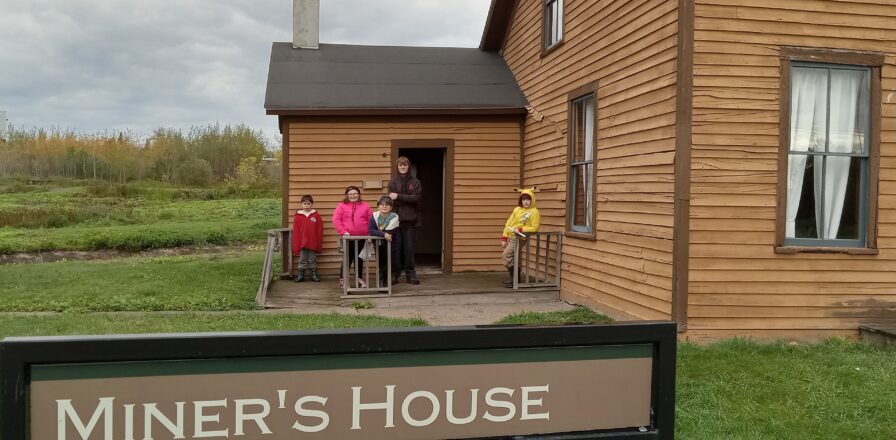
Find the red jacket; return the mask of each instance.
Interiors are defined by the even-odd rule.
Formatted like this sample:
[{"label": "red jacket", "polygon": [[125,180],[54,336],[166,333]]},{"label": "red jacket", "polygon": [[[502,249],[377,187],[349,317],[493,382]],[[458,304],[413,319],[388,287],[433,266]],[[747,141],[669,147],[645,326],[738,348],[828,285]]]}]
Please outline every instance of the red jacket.
[{"label": "red jacket", "polygon": [[306,214],[299,210],[294,215],[292,242],[292,250],[293,254],[298,254],[303,249],[310,249],[317,253],[321,253],[322,249],[323,225],[322,219],[317,211],[312,209],[310,213]]}]

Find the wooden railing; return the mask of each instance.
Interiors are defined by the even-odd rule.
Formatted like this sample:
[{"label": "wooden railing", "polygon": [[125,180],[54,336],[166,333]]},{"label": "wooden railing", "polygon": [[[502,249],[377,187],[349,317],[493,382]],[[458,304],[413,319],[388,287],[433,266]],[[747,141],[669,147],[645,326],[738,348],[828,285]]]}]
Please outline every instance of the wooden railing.
[{"label": "wooden railing", "polygon": [[519,239],[514,255],[514,270],[513,289],[539,287],[559,287],[561,278],[562,242],[563,232],[537,232],[525,234],[525,239]]},{"label": "wooden railing", "polygon": [[274,264],[274,254],[279,251],[281,252],[281,278],[289,276],[292,263],[291,240],[291,229],[287,228],[280,228],[267,230],[267,240],[265,254],[265,258],[262,273],[261,282],[255,300],[257,305],[264,307],[267,293],[269,287],[273,276]]},{"label": "wooden railing", "polygon": [[[392,266],[391,255],[391,241],[387,241],[383,237],[371,236],[341,236],[342,261],[343,293],[344,298],[350,294],[371,294],[384,293],[391,295],[392,281],[391,270]],[[351,243],[356,243],[354,248],[360,251],[366,247],[370,248],[370,253],[367,258],[361,258],[358,253],[350,251]],[[379,241],[386,241],[386,247],[385,257],[379,254]],[[380,264],[386,264],[386,275],[384,280],[381,279],[379,273]],[[361,268],[361,277],[351,277],[352,272],[357,273],[357,268]],[[370,274],[372,262],[375,276],[372,281]],[[349,270],[349,262],[353,259],[354,269]],[[380,287],[381,283],[386,286]]]}]

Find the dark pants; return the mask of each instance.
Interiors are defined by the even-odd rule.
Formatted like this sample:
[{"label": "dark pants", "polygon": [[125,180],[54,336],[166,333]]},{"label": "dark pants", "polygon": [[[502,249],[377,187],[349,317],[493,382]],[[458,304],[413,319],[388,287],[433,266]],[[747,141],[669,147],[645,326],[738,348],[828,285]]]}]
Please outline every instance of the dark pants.
[{"label": "dark pants", "polygon": [[416,235],[416,227],[403,227],[399,226],[395,235],[398,239],[398,243],[393,242],[393,248],[398,247],[398,253],[400,262],[397,266],[399,270],[399,275],[402,270],[407,277],[416,277],[414,253],[415,253],[414,247]]},{"label": "dark pants", "polygon": [[[385,241],[381,241],[377,246],[377,258],[381,259],[378,261],[379,273],[379,278],[385,286],[387,276],[387,269],[389,264],[386,259],[387,249],[387,245]],[[391,276],[396,278],[400,275],[399,258],[399,248],[397,239],[394,235],[391,247]]]},{"label": "dark pants", "polygon": [[347,271],[341,275],[348,283],[348,276],[352,266],[357,258],[357,263],[355,266],[355,274],[359,279],[361,276],[361,267],[364,263],[364,260],[358,258],[364,244],[364,240],[351,240],[348,244],[348,267],[349,271]]}]

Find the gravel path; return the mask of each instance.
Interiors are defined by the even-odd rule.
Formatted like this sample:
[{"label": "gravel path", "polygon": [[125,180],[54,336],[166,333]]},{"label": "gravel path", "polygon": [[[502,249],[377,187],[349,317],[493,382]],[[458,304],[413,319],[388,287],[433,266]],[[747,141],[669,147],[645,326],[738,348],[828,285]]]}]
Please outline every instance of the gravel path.
[{"label": "gravel path", "polygon": [[299,309],[269,309],[265,313],[327,313],[375,315],[398,318],[420,318],[435,326],[464,325],[485,325],[494,323],[508,315],[524,312],[545,312],[571,310],[576,307],[561,300],[551,302],[541,302],[526,304],[501,304],[475,305],[404,307],[387,307],[367,309],[353,309],[349,307],[314,306],[310,305]]}]

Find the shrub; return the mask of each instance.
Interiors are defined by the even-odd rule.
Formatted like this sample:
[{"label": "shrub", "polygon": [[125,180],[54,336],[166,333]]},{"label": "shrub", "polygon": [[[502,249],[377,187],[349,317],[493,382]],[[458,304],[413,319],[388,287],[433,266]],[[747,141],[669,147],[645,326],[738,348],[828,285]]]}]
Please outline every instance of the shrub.
[{"label": "shrub", "polygon": [[200,159],[189,159],[179,166],[175,172],[175,179],[177,183],[198,187],[207,186],[211,183],[212,177],[212,169],[210,164],[206,160]]}]

